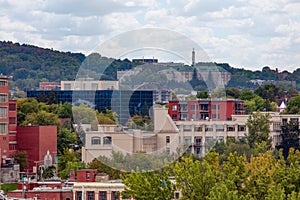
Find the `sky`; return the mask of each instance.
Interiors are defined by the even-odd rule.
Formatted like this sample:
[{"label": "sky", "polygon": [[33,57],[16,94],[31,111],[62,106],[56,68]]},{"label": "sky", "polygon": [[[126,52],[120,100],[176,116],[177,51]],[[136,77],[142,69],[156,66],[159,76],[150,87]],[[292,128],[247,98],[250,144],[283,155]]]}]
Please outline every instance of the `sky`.
[{"label": "sky", "polygon": [[[234,67],[256,70],[260,70],[265,66],[269,66],[273,69],[277,68],[281,71],[285,70],[292,71],[300,67],[300,1],[295,0],[173,0],[160,1],[156,0],[133,0],[129,1],[121,0],[90,0],[86,1],[74,0],[65,0],[61,1],[55,0],[0,0],[0,40],[18,42],[62,51],[81,52],[87,55],[98,46],[108,40],[126,32],[143,28],[156,28],[170,30],[183,35],[197,43],[213,62],[228,63]],[[195,49],[197,62],[201,61],[197,53],[200,49]],[[161,57],[163,61],[168,61],[168,57]]]}]

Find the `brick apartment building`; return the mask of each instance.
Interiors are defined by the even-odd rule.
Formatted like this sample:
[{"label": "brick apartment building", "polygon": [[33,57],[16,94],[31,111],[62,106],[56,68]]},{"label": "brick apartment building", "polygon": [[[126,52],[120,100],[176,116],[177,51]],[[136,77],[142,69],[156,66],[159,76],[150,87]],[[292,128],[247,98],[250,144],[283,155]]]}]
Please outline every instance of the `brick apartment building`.
[{"label": "brick apartment building", "polygon": [[16,137],[17,121],[17,108],[16,101],[10,99],[9,90],[9,81],[8,77],[0,75],[0,159],[1,157],[0,167],[8,165],[11,163],[10,155],[16,152],[17,150],[17,141]]},{"label": "brick apartment building", "polygon": [[185,101],[169,101],[169,108],[168,112],[173,121],[198,121],[205,120],[220,121],[224,121],[231,120],[233,115],[244,115],[244,102],[240,100],[230,99],[224,99],[226,100],[218,99],[201,99],[203,100]]},{"label": "brick apartment building", "polygon": [[[17,104],[16,100],[10,99],[9,86],[9,78],[5,76],[0,76],[0,156],[1,160],[0,165],[0,172],[2,167],[3,168],[13,167],[13,160],[11,157],[11,155],[19,151],[23,150],[27,152],[29,164],[28,170],[31,171],[33,170],[33,166],[36,166],[35,162],[41,161],[38,163],[45,165],[46,162],[53,162],[56,155],[57,147],[57,126],[17,126]],[[49,150],[49,154],[47,154]]]},{"label": "brick apartment building", "polygon": [[26,170],[30,172],[35,171],[32,169],[38,165],[43,165],[47,166],[54,165],[57,152],[57,126],[18,126],[17,131],[17,136],[18,150],[27,152],[29,166]]}]

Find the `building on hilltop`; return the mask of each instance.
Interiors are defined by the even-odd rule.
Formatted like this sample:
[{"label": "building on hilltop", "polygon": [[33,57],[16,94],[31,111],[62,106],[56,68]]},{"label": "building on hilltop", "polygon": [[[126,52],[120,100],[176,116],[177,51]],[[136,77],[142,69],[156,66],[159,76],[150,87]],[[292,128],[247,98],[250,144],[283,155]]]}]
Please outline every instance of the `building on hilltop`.
[{"label": "building on hilltop", "polygon": [[61,90],[118,90],[119,88],[119,82],[117,81],[99,80],[95,80],[92,78],[79,78],[73,81],[61,81],[60,86],[61,84]]}]

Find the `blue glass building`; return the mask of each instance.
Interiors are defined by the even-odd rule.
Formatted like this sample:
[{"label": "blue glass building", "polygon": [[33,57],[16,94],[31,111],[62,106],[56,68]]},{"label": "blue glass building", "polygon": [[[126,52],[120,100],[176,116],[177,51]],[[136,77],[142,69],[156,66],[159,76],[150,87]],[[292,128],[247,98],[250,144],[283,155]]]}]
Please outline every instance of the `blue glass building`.
[{"label": "blue glass building", "polygon": [[96,109],[100,112],[104,112],[109,109],[118,114],[119,122],[122,124],[126,123],[129,118],[136,114],[144,116],[147,115],[149,116],[149,110],[153,105],[153,91],[146,91],[112,90],[51,90],[53,91],[45,90],[34,90],[30,91],[27,91],[27,98],[35,98],[39,101],[45,101],[45,99],[49,102],[58,104],[68,102],[74,105],[79,105],[80,103],[84,103]]}]

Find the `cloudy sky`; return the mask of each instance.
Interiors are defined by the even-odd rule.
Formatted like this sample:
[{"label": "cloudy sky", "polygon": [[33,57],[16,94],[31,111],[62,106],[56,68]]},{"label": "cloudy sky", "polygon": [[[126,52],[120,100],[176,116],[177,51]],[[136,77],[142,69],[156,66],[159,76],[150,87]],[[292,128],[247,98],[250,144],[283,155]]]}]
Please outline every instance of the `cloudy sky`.
[{"label": "cloudy sky", "polygon": [[63,51],[80,52],[87,54],[100,44],[124,32],[147,27],[162,28],[175,31],[193,40],[205,51],[212,61],[230,63],[233,67],[245,68],[255,70],[267,65],[273,68],[277,68],[281,71],[285,70],[292,71],[300,66],[300,2],[296,0],[189,0],[164,1],[154,0],[134,0],[130,1],[118,0],[91,0],[87,1],[73,0],[65,0],[61,1],[55,0],[0,0],[0,40],[30,44]]}]

